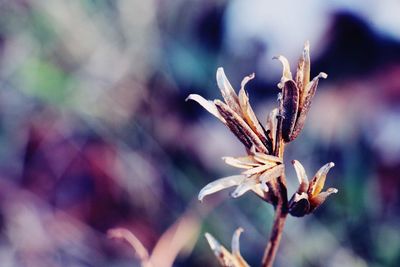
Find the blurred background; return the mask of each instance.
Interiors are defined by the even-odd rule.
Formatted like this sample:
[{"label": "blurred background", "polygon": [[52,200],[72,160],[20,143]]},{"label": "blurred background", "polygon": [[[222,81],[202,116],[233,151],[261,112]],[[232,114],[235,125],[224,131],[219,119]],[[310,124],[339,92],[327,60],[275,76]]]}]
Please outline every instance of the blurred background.
[{"label": "blurred background", "polygon": [[289,195],[295,191],[297,182],[290,160],[299,159],[311,177],[322,164],[332,161],[337,165],[328,175],[327,185],[340,189],[315,214],[302,218],[289,217],[275,266],[400,266],[400,2],[395,0],[379,1],[296,1],[226,0],[122,1],[100,0],[62,1],[1,0],[0,5],[0,266],[140,266],[132,250],[126,243],[106,238],[107,229],[123,226],[133,232],[156,259],[158,266],[218,266],[203,234],[208,231],[229,248],[233,231],[241,225],[245,230],[241,238],[241,253],[252,266],[259,266],[272,222],[273,208],[249,193],[238,199],[229,199],[229,189],[198,203],[197,194],[204,185],[220,177],[235,174],[237,170],[224,165],[221,156],[243,156],[244,149],[227,128],[195,103],[183,101],[192,92],[210,99],[221,98],[215,79],[216,67],[223,66],[230,81],[237,90],[243,77],[255,71],[257,77],[247,85],[252,104],[261,121],[265,123],[269,110],[276,105],[281,65],[271,57],[283,53],[294,66],[307,39],[311,45],[312,75],[325,71],[329,79],[321,81],[304,132],[287,148]]}]

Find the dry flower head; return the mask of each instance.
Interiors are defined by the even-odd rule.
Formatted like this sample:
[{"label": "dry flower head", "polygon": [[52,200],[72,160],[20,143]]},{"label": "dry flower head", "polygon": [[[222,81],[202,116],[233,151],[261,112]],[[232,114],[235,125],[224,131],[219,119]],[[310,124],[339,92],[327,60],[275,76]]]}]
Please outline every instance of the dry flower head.
[{"label": "dry flower head", "polygon": [[[227,188],[236,187],[231,196],[236,198],[249,191],[256,193],[259,197],[273,205],[276,210],[274,224],[263,261],[263,266],[272,266],[286,216],[289,212],[293,216],[300,217],[312,212],[325,201],[328,196],[338,191],[334,187],[322,192],[327,173],[335,165],[331,163],[325,164],[316,174],[310,182],[302,165],[297,161],[293,161],[300,186],[289,202],[287,198],[287,194],[283,156],[285,143],[293,141],[300,133],[304,126],[306,118],[320,78],[327,78],[327,74],[322,72],[310,81],[310,64],[309,43],[306,42],[301,56],[298,63],[295,77],[292,76],[288,60],[283,56],[274,57],[283,64],[282,76],[278,86],[281,91],[278,98],[279,102],[279,107],[272,110],[269,114],[266,125],[262,125],[255,115],[245,88],[246,84],[255,77],[253,73],[242,80],[238,95],[225,75],[223,68],[218,68],[216,78],[223,100],[207,100],[196,94],[189,95],[187,99],[195,101],[226,125],[245,147],[247,155],[240,157],[223,157],[224,163],[243,170],[238,174],[222,178],[207,184],[200,192],[198,196],[200,201],[206,196]],[[239,237],[241,231],[239,228],[235,233],[232,243],[232,254],[228,251],[215,240],[210,234],[206,233],[206,238],[222,266],[248,266],[241,256],[238,249]]]}]

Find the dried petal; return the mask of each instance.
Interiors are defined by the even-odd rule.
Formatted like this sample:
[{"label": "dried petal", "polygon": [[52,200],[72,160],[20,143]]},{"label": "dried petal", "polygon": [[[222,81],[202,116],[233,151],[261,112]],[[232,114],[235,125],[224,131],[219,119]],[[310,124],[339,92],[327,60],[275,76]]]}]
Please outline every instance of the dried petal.
[{"label": "dried petal", "polygon": [[277,122],[277,117],[279,113],[279,109],[278,108],[274,108],[269,114],[267,121],[267,125],[269,132],[272,145],[272,149],[274,152],[277,137],[276,136],[277,128],[278,120]]},{"label": "dried petal", "polygon": [[283,110],[282,131],[282,136],[285,142],[291,142],[291,138],[290,138],[296,122],[299,105],[299,90],[294,81],[289,79],[284,85],[283,90]]},{"label": "dried petal", "polygon": [[257,195],[263,199],[267,198],[266,197],[266,194],[269,190],[267,185],[265,184],[259,183],[251,189],[253,190],[252,191],[257,194]]},{"label": "dried petal", "polygon": [[271,168],[260,175],[259,179],[262,184],[265,184],[273,179],[277,178],[283,174],[284,170],[284,164],[280,164]]},{"label": "dried petal", "polygon": [[250,177],[245,179],[244,179],[231,194],[231,197],[236,198],[240,197],[241,196],[245,193],[251,190],[255,189],[256,186],[258,182],[257,177]]},{"label": "dried petal", "polygon": [[247,149],[251,149],[252,146],[255,146],[255,149],[259,152],[268,153],[268,150],[264,144],[260,139],[246,123],[241,117],[228,106],[224,103],[219,100],[215,100],[214,102],[216,106],[222,117],[226,120],[226,124],[230,129],[245,146]]},{"label": "dried petal", "polygon": [[216,240],[211,234],[205,232],[205,236],[210,246],[222,267],[237,267],[237,264],[235,264],[235,260],[234,258],[229,251]]},{"label": "dried petal", "polygon": [[218,110],[213,101],[207,100],[201,96],[197,94],[190,94],[186,99],[185,101],[190,100],[192,100],[198,103],[199,104],[210,113],[216,117],[220,120],[225,124],[226,123],[225,119],[221,116]]},{"label": "dried petal", "polygon": [[307,192],[309,185],[308,177],[307,176],[305,170],[303,166],[299,161],[295,160],[293,160],[292,163],[295,169],[299,183],[299,186],[298,193]]},{"label": "dried petal", "polygon": [[276,156],[264,154],[264,153],[255,152],[254,155],[254,159],[263,164],[280,163],[284,162],[282,160],[282,159]]},{"label": "dried petal", "polygon": [[243,258],[240,253],[240,241],[239,243],[240,236],[243,231],[243,228],[239,227],[234,233],[232,240],[231,248],[232,250],[232,254],[236,259],[241,267],[247,267],[249,266],[245,260]]},{"label": "dried petal", "polygon": [[326,79],[327,78],[327,74],[323,72],[321,72],[315,77],[314,77],[312,81],[307,83],[308,84],[304,85],[304,89],[302,93],[301,92],[300,105],[302,107],[305,105],[306,101],[307,98],[311,103],[311,100],[315,94],[316,89],[320,78]]},{"label": "dried petal", "polygon": [[232,175],[234,176],[230,176],[222,178],[221,178],[208,184],[199,192],[198,198],[201,202],[205,196],[209,195],[222,190],[230,187],[239,185],[246,177],[247,176],[241,175]]},{"label": "dried petal", "polygon": [[328,188],[327,191],[319,193],[318,195],[310,199],[311,208],[310,209],[311,212],[317,208],[319,206],[324,203],[328,196],[332,194],[335,194],[339,191],[335,188]]},{"label": "dried petal", "polygon": [[249,169],[259,165],[261,164],[255,160],[254,157],[255,156],[246,156],[244,157],[225,157],[221,158],[225,161],[225,163],[234,167],[246,169]]},{"label": "dried petal", "polygon": [[273,57],[273,59],[277,59],[281,62],[283,66],[283,70],[282,77],[280,83],[278,83],[278,88],[282,89],[284,85],[285,82],[289,80],[292,80],[292,75],[290,69],[290,65],[286,57],[279,55],[281,56]]},{"label": "dried petal", "polygon": [[268,163],[270,164],[266,164],[255,167],[247,170],[241,173],[244,175],[249,176],[256,174],[261,173],[273,167],[274,166],[276,166],[276,163]]},{"label": "dried petal", "polygon": [[296,75],[296,83],[301,94],[304,90],[304,87],[309,83],[310,77],[310,63],[309,46],[309,42],[307,41],[304,46],[303,52],[302,56],[299,61],[297,70]]},{"label": "dried petal", "polygon": [[241,84],[241,88],[239,92],[239,102],[241,109],[243,117],[243,118],[251,128],[258,136],[264,144],[267,144],[267,140],[265,135],[264,130],[260,124],[249,102],[249,99],[247,94],[244,88],[248,81],[249,81],[255,77],[254,73],[245,77],[243,80]]},{"label": "dried petal", "polygon": [[141,262],[141,266],[144,267],[151,267],[152,265],[150,261],[149,260],[149,254],[147,250],[138,238],[130,231],[124,228],[116,228],[114,229],[110,229],[107,233],[108,237],[111,238],[115,238],[122,239],[129,243],[130,246],[135,250],[136,256]]},{"label": "dried petal", "polygon": [[301,96],[300,100],[299,109],[297,120],[296,122],[290,138],[293,140],[299,135],[304,126],[307,115],[310,108],[311,107],[311,103],[316,91],[318,84],[319,78],[322,77],[327,77],[325,73],[320,73],[317,77],[312,80],[306,87],[307,89],[306,88],[307,93],[303,93]]},{"label": "dried petal", "polygon": [[310,183],[308,193],[311,197],[312,198],[319,194],[322,190],[324,186],[327,174],[332,167],[334,167],[334,163],[332,162],[326,164],[319,169]]},{"label": "dried petal", "polygon": [[231,109],[235,111],[236,113],[241,114],[241,111],[238,97],[235,91],[226,76],[222,67],[219,67],[217,70],[216,77],[217,83],[226,104],[231,107]]}]

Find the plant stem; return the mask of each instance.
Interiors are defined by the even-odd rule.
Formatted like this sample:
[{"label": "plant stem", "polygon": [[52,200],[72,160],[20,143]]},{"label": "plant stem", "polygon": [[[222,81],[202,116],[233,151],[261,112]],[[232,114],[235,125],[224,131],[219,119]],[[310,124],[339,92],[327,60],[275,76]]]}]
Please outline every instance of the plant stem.
[{"label": "plant stem", "polygon": [[[277,180],[276,187],[276,194],[278,199],[277,204],[275,208],[275,214],[273,224],[270,235],[269,241],[265,249],[262,263],[262,267],[272,267],[275,259],[276,254],[280,244],[280,242],[288,212],[288,203],[286,181],[284,172]],[[282,116],[280,116],[278,118],[277,140],[276,144],[275,155],[283,159],[284,151],[284,146],[285,144],[282,138]],[[282,104],[281,102],[280,109],[282,111],[283,109]],[[280,115],[283,113],[280,111]]]},{"label": "plant stem", "polygon": [[[287,196],[286,187],[282,187],[282,182],[281,178],[285,179],[283,174],[278,180],[278,185],[279,189],[278,189],[281,195],[279,198],[278,203],[276,207],[274,220],[272,229],[270,235],[269,241],[265,249],[262,265],[262,267],[272,267],[275,257],[276,253],[278,249],[283,231],[284,226],[288,212],[287,205]],[[282,199],[283,195],[286,197]]]}]

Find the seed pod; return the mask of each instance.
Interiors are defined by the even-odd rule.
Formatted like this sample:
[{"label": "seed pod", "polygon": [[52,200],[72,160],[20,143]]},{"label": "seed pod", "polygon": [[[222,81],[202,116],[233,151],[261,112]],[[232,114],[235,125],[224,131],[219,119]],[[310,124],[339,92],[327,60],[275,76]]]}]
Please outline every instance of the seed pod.
[{"label": "seed pod", "polygon": [[305,193],[300,194],[296,193],[295,193],[289,202],[289,213],[293,216],[298,217],[302,217],[309,213],[310,211],[310,203],[308,199],[308,195]]},{"label": "seed pod", "polygon": [[294,81],[293,80],[289,80],[284,83],[283,89],[283,111],[282,132],[282,136],[285,142],[289,142],[291,141],[290,137],[294,128],[297,117],[298,110],[299,106],[299,90]]}]

